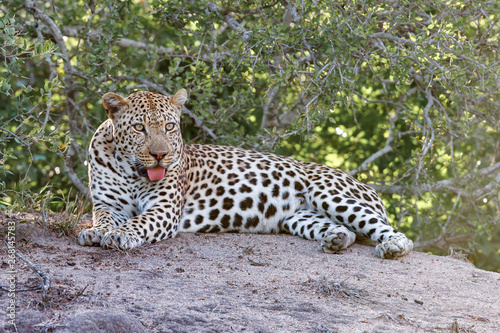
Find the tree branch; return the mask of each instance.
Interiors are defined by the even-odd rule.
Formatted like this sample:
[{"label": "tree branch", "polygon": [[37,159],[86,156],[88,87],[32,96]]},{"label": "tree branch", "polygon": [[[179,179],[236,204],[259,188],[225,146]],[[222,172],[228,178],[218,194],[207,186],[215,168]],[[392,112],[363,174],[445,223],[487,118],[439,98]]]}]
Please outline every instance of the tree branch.
[{"label": "tree branch", "polygon": [[269,92],[268,96],[269,100],[269,102],[264,104],[263,107],[263,113],[261,125],[261,129],[270,128],[276,125],[277,115],[277,110],[274,106],[274,101],[277,96],[279,91],[279,87],[270,87],[268,91]]},{"label": "tree branch", "polygon": [[75,155],[75,151],[80,151],[79,147],[74,137],[80,130],[76,116],[77,112],[75,100],[76,98],[76,87],[72,77],[73,67],[70,62],[70,57],[68,49],[63,38],[62,32],[52,19],[46,14],[38,8],[36,2],[32,0],[25,0],[25,5],[28,11],[32,12],[34,17],[42,22],[46,25],[64,57],[63,61],[63,65],[65,73],[64,77],[67,108],[68,123],[70,131],[70,135],[73,141],[65,161],[65,168],[68,175],[76,187],[86,195],[88,194],[88,189],[76,175],[73,169]]},{"label": "tree branch", "polygon": [[479,175],[482,176],[487,176],[493,173],[498,170],[500,170],[500,162],[495,163],[495,164],[488,167],[483,168],[478,171]]},{"label": "tree branch", "polygon": [[[187,54],[176,54],[174,48],[170,47],[166,47],[159,45],[151,44],[127,38],[120,38],[115,41],[116,45],[122,48],[128,48],[133,47],[142,50],[155,50],[156,53],[160,55],[168,55],[174,57],[185,57],[202,60],[202,61],[211,63],[212,62],[209,56],[203,56],[199,54],[195,56]],[[65,26],[60,29],[62,36],[74,38],[82,38],[86,37],[87,41],[96,41],[103,35],[99,32],[91,32],[85,36],[84,26]],[[28,29],[23,25],[17,24],[16,29],[21,32],[27,33]],[[53,36],[52,32],[43,31],[43,36],[51,38],[57,43],[56,39]]]},{"label": "tree branch", "polygon": [[74,170],[74,164],[76,152],[74,145],[76,145],[75,141],[73,141],[64,160],[65,169],[68,177],[73,183],[80,192],[87,197],[89,197],[89,189],[81,180],[76,174]]},{"label": "tree branch", "polygon": [[416,241],[414,244],[414,249],[422,251],[427,249],[434,248],[446,249],[449,245],[462,242],[468,242],[474,240],[474,235],[469,234],[457,235],[450,236],[446,237],[443,234],[438,237],[430,240]]},{"label": "tree branch", "polygon": [[[0,131],[3,131],[9,134],[19,142],[19,144],[20,144],[28,148],[30,147],[26,142],[13,132],[7,129],[2,126],[0,126]],[[7,139],[10,139],[8,136]]]},{"label": "tree branch", "polygon": [[[294,23],[299,24],[300,24],[300,20],[301,18],[296,9],[295,6],[291,5],[288,1],[284,0],[282,2],[287,11],[290,15],[291,16]],[[302,42],[304,46],[308,51],[311,58],[312,58],[312,62],[315,62],[315,54],[310,45],[306,40],[304,34],[302,37]]]},{"label": "tree branch", "polygon": [[215,14],[220,17],[223,17],[223,20],[233,29],[242,33],[242,37],[241,38],[245,43],[249,41],[251,35],[251,31],[246,30],[239,22],[234,19],[230,13],[227,14],[223,16],[220,13],[223,9],[213,3],[209,2],[207,5],[207,9]]},{"label": "tree branch", "polygon": [[469,174],[459,180],[451,179],[440,180],[434,184],[425,184],[418,186],[387,185],[375,184],[366,184],[373,188],[379,193],[405,195],[409,193],[443,192],[448,191],[457,194],[458,196],[478,198],[482,196],[489,191],[500,182],[500,174],[496,175],[492,182],[483,187],[478,189],[471,193],[464,191],[460,185],[460,183],[470,183],[471,180],[475,180],[479,177],[486,177],[500,170],[500,161],[491,166],[478,170],[475,174]]},{"label": "tree branch", "polygon": [[388,33],[375,33],[369,36],[369,37],[377,39],[385,39],[390,40],[403,44],[409,45],[416,46],[416,43],[410,40],[397,37]]},{"label": "tree branch", "polygon": [[[424,110],[424,119],[428,127],[424,126],[423,135],[425,137],[425,141],[423,149],[419,161],[417,165],[417,169],[415,175],[415,179],[417,182],[421,171],[424,164],[424,158],[429,150],[432,146],[434,141],[434,129],[432,125],[432,120],[430,119],[429,112],[432,107],[434,103],[434,98],[429,88],[426,91],[426,97],[428,102]],[[427,131],[430,131],[430,138]]]},{"label": "tree branch", "polygon": [[392,185],[370,184],[366,184],[375,189],[378,193],[391,194],[405,195],[409,193],[418,193],[437,192],[450,191],[462,196],[467,194],[466,193],[457,188],[451,186],[454,180],[448,179],[446,180],[439,181],[432,185],[430,184],[425,184],[418,186],[412,186]]},{"label": "tree branch", "polygon": [[[375,153],[373,154],[364,161],[362,163],[359,167],[348,172],[353,176],[361,172],[367,171],[368,169],[368,165],[380,157],[393,151],[393,147],[391,145],[393,138],[389,137],[384,147]],[[389,139],[391,139],[390,141],[389,143]]]},{"label": "tree branch", "polygon": [[384,147],[370,156],[357,168],[353,170],[349,171],[349,174],[354,175],[353,176],[360,172],[368,170],[368,165],[380,157],[393,151],[392,144],[394,140],[394,130],[395,124],[398,118],[398,113],[395,117],[389,118],[390,125],[388,137]]}]

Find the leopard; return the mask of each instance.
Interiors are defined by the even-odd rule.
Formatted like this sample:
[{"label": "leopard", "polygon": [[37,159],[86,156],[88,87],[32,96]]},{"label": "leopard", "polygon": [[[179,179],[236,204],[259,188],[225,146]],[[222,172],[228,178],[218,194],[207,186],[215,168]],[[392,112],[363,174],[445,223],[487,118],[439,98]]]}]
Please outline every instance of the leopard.
[{"label": "leopard", "polygon": [[187,91],[181,88],[174,96],[145,91],[132,92],[127,98],[110,91],[103,95],[102,104],[109,117],[97,129],[90,143],[88,154],[89,176],[89,191],[93,206],[92,212],[93,226],[79,231],[78,241],[81,246],[100,246],[105,249],[129,251],[146,244],[153,244],[176,236],[179,232],[210,233],[224,232],[277,234],[285,233],[320,242],[320,248],[326,253],[342,253],[355,242],[357,236],[363,236],[377,242],[373,252],[376,257],[387,259],[405,256],[413,250],[413,242],[390,225],[383,202],[375,190],[342,170],[324,165],[269,153],[219,145],[188,144],[183,141],[180,124],[183,107],[188,98]]}]

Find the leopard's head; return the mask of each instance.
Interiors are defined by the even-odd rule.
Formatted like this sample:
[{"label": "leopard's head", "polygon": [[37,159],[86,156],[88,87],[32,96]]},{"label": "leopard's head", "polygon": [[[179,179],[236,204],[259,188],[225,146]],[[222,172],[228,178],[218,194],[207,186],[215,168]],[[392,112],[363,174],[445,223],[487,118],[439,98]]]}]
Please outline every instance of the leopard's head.
[{"label": "leopard's head", "polygon": [[181,158],[183,147],[180,125],[180,118],[182,107],[187,99],[187,91],[182,89],[176,94],[168,97],[163,95],[149,92],[136,92],[125,98],[114,93],[108,93],[103,96],[102,103],[112,121],[113,127],[113,136],[116,148],[122,158],[129,162],[139,175],[147,177],[152,181],[160,180],[164,177],[166,169]]}]

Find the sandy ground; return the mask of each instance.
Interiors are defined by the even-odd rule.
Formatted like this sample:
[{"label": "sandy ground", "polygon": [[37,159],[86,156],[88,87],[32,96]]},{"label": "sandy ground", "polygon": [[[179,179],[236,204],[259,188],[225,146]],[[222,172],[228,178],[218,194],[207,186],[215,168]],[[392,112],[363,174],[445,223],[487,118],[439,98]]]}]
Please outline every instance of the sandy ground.
[{"label": "sandy ground", "polygon": [[[8,221],[16,221],[17,251],[50,276],[50,286],[47,291],[37,290],[17,291],[16,296],[16,324],[18,332],[322,332],[500,332],[500,274],[481,270],[464,260],[415,252],[397,260],[383,260],[373,257],[373,245],[355,244],[342,255],[322,254],[318,243],[287,235],[203,234],[181,234],[175,238],[128,253],[94,247],[80,247],[75,236],[57,237],[56,233],[39,225],[30,215],[0,213],[0,229],[4,229]],[[17,259],[17,289],[31,289],[41,285],[40,279],[29,267]],[[11,298],[6,291],[0,291],[0,332],[14,331],[7,310]],[[9,267],[7,248],[1,245],[1,284],[8,287]]]}]

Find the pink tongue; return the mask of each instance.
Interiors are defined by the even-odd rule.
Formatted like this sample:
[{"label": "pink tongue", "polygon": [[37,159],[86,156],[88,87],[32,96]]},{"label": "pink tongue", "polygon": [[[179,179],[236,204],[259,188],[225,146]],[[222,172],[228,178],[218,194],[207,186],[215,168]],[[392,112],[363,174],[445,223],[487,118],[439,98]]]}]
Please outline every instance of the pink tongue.
[{"label": "pink tongue", "polygon": [[165,173],[165,168],[164,168],[160,166],[157,166],[153,168],[147,170],[148,176],[151,181],[155,181],[160,180],[164,177]]}]

